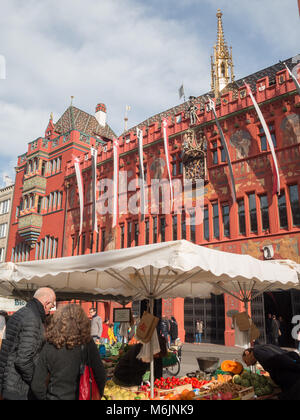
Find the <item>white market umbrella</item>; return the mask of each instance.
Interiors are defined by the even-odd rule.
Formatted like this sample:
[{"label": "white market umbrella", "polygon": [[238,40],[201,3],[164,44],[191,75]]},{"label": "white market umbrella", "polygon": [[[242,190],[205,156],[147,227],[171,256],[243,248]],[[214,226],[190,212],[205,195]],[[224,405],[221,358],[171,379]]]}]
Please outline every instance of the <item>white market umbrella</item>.
[{"label": "white market umbrella", "polygon": [[281,259],[277,260],[271,260],[272,263],[278,264],[289,267],[290,269],[295,270],[298,276],[299,281],[300,283],[300,264],[299,264],[292,260],[288,259]]},{"label": "white market umbrella", "polygon": [[57,291],[68,293],[85,293],[97,295],[102,294],[121,295],[125,297],[138,295],[142,298],[160,298],[208,296],[212,293],[220,293],[220,289],[226,289],[226,293],[244,292],[248,294],[254,290],[258,293],[270,288],[275,289],[285,289],[292,288],[298,285],[297,273],[290,267],[256,259],[248,255],[243,255],[224,252],[197,245],[184,240],[176,241],[103,252],[101,253],[19,263],[6,263],[0,264],[0,295],[9,296],[48,285]]},{"label": "white market umbrella", "polygon": [[[253,290],[263,293],[266,289],[286,289],[298,286],[298,278],[296,272],[288,267],[258,260],[250,256],[224,252],[197,245],[184,240],[180,240],[99,253],[40,261],[33,261],[15,264],[11,263],[0,264],[0,295],[7,296],[20,295],[24,292],[45,286],[51,287],[56,291],[67,293],[92,293],[96,296],[100,294],[121,295],[125,297],[134,296],[140,299],[146,298],[150,300],[150,309],[153,314],[153,299],[177,297],[205,297],[213,293],[233,293],[242,292],[242,299],[246,302],[250,300]],[[153,356],[151,366],[151,388],[153,396]]]}]

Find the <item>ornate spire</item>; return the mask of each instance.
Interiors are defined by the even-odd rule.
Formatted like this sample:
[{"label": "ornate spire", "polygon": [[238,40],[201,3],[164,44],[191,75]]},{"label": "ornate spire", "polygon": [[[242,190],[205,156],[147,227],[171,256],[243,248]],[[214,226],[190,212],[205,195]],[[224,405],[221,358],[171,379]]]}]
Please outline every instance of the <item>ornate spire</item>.
[{"label": "ornate spire", "polygon": [[214,48],[214,54],[211,58],[211,72],[212,82],[211,87],[215,94],[216,99],[220,96],[221,92],[229,83],[234,81],[233,63],[232,56],[232,49],[230,46],[230,53],[226,43],[224,35],[222,19],[223,14],[219,8],[216,15],[218,20],[217,25],[217,42]]},{"label": "ornate spire", "polygon": [[217,28],[217,49],[219,54],[223,51],[228,53],[228,49],[225,41],[223,28],[222,17],[223,15],[220,9],[218,9],[217,14],[218,21]]}]

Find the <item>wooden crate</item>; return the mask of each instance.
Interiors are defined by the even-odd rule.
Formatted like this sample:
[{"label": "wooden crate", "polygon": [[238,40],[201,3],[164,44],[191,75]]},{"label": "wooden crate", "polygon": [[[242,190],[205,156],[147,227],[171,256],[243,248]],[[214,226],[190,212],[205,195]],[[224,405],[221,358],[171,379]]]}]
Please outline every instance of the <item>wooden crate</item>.
[{"label": "wooden crate", "polygon": [[[248,387],[250,388],[246,388],[238,392],[238,396],[237,398],[233,398],[233,400],[252,400],[254,397],[255,393],[254,392],[254,388],[252,387]],[[211,399],[212,401],[214,393],[209,393],[205,394],[202,395],[194,397],[195,400],[202,399]]]},{"label": "wooden crate", "polygon": [[253,386],[248,388],[243,389],[245,390],[239,391],[239,398],[242,400],[250,400],[254,398],[255,394]]}]

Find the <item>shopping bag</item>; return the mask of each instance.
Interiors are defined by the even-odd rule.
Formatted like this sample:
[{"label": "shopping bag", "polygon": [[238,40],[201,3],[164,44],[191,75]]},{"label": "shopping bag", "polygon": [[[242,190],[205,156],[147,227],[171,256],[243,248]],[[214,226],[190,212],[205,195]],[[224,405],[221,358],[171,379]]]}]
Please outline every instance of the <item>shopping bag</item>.
[{"label": "shopping bag", "polygon": [[92,370],[89,366],[85,366],[84,371],[80,378],[79,391],[79,400],[101,400],[101,397],[99,392],[98,387],[95,381]]},{"label": "shopping bag", "polygon": [[247,331],[250,329],[251,325],[250,323],[248,314],[245,312],[241,312],[234,315],[234,319],[235,319],[240,331]]},{"label": "shopping bag", "polygon": [[255,325],[253,321],[252,321],[250,329],[250,342],[257,340],[260,336],[261,334],[259,330],[256,325]]},{"label": "shopping bag", "polygon": [[[101,396],[96,382],[94,378],[93,372],[91,367],[85,362],[84,357],[84,348],[82,345],[81,350],[81,360],[80,371],[79,394],[79,400],[101,400]],[[89,362],[89,354],[88,356],[88,364]],[[88,354],[88,348],[87,351]]]},{"label": "shopping bag", "polygon": [[156,329],[153,333],[151,340],[147,343],[143,344],[139,353],[136,358],[141,360],[145,363],[150,363],[150,344],[152,341],[152,354],[154,355],[158,353],[161,351],[157,333]]},{"label": "shopping bag", "polygon": [[136,338],[144,343],[148,343],[151,339],[153,333],[160,319],[145,311],[137,327],[136,332]]}]

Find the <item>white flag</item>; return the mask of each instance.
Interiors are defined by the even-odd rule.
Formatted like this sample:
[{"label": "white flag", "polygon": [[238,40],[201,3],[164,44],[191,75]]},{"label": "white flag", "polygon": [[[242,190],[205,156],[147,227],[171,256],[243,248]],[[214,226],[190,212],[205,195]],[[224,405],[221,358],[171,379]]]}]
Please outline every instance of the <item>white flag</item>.
[{"label": "white flag", "polygon": [[184,88],[183,83],[179,89],[179,98],[180,100],[183,96],[184,98]]},{"label": "white flag", "polygon": [[207,111],[213,111],[213,112],[220,136],[222,145],[226,155],[229,170],[231,181],[231,185],[233,201],[236,202],[236,192],[235,183],[234,179],[232,166],[228,149],[224,134],[219,122],[216,112],[215,108],[215,104],[212,99],[208,96],[209,103]]},{"label": "white flag", "polygon": [[96,194],[97,174],[97,149],[93,148],[91,148],[92,169],[92,192],[93,196],[92,205],[92,222],[93,220],[92,227],[92,232],[94,232],[98,233],[97,215],[96,210]]},{"label": "white flag", "polygon": [[173,191],[171,174],[170,169],[169,151],[168,138],[167,130],[168,126],[168,123],[166,118],[163,118],[162,123],[164,138],[164,146],[166,161],[169,179],[170,187],[170,191],[171,201],[170,210],[172,210],[173,206]]},{"label": "white flag", "polygon": [[[296,76],[289,68],[286,64],[285,62],[284,64],[290,75],[290,76],[293,80],[297,89],[299,96],[300,94],[300,85],[298,80]],[[295,67],[298,69],[298,66]]]},{"label": "white flag", "polygon": [[280,179],[278,166],[274,146],[270,132],[268,126],[258,105],[252,93],[252,91],[249,85],[244,81],[245,85],[250,96],[252,100],[254,106],[259,118],[267,139],[270,149],[272,155],[273,163],[272,167],[273,173],[273,194],[278,193],[276,194],[280,194]]},{"label": "white flag", "polygon": [[138,147],[139,151],[140,171],[140,183],[141,181],[140,188],[140,196],[141,214],[141,218],[142,222],[144,220],[145,210],[145,192],[144,175],[143,154],[143,131],[138,128],[137,129]]},{"label": "white flag", "polygon": [[119,143],[118,139],[114,138],[113,141],[113,165],[114,169],[113,176],[114,177],[113,182],[113,220],[112,227],[115,227],[117,223],[118,202],[118,189],[119,169]]},{"label": "white flag", "polygon": [[79,197],[80,209],[80,222],[79,237],[82,233],[83,221],[84,198],[83,189],[83,183],[81,170],[80,161],[79,157],[73,157],[73,158],[76,176],[78,188]]}]

